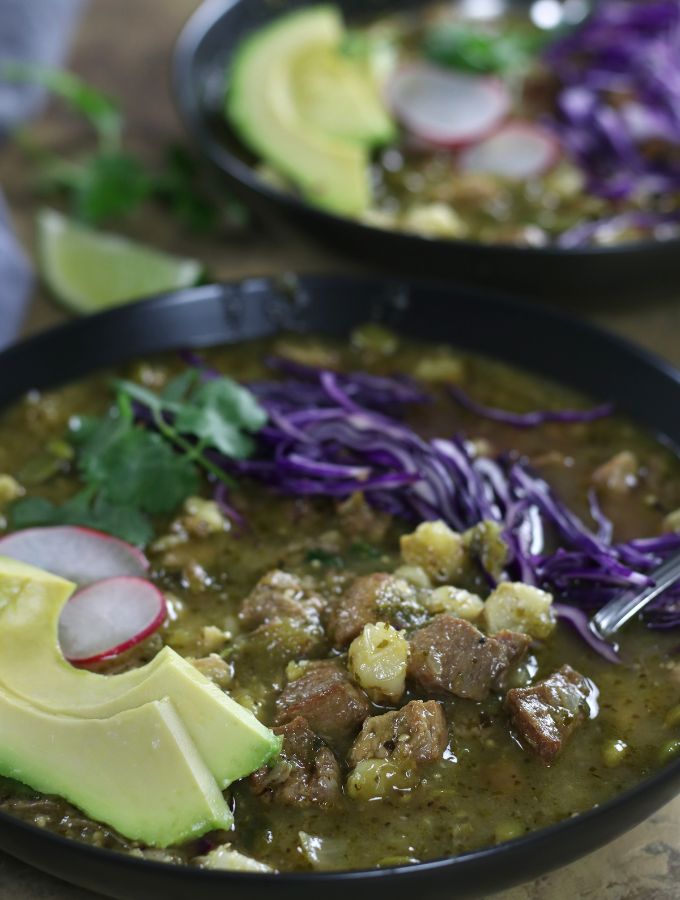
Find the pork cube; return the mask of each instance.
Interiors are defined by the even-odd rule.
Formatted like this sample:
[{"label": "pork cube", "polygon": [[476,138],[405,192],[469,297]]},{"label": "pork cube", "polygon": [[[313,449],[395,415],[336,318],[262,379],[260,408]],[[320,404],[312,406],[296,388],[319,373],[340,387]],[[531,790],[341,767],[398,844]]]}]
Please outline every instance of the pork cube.
[{"label": "pork cube", "polygon": [[636,486],[639,468],[639,463],[637,457],[631,451],[625,450],[616,454],[609,460],[602,464],[593,472],[591,480],[596,487],[614,495],[621,495],[629,492]]},{"label": "pork cube", "polygon": [[304,718],[297,717],[284,725],[273,730],[284,738],[280,756],[274,765],[262,767],[251,775],[249,781],[253,793],[270,801],[293,806],[330,805],[340,797],[340,772],[338,763],[331,749],[312,731]]},{"label": "pork cube", "polygon": [[348,762],[353,768],[364,759],[385,759],[402,760],[416,765],[437,760],[441,757],[448,743],[448,729],[442,706],[435,701],[413,700],[400,709],[366,719],[349,753]]},{"label": "pork cube", "polygon": [[258,626],[283,619],[298,619],[303,620],[317,617],[323,602],[317,597],[309,596],[298,578],[282,570],[273,570],[262,577],[244,601],[239,612],[239,619],[245,628],[252,629]]},{"label": "pork cube", "polygon": [[403,579],[379,572],[357,578],[349,587],[330,615],[327,627],[328,633],[335,646],[344,647],[360,634],[365,625],[383,621],[397,628],[403,628],[423,622],[427,617],[427,612],[419,601],[417,589]]},{"label": "pork cube", "polygon": [[304,717],[314,732],[330,743],[353,737],[370,711],[370,704],[365,693],[354,684],[345,670],[333,660],[309,664],[300,678],[289,683],[276,701],[276,725],[282,725],[299,716]]},{"label": "pork cube", "polygon": [[502,689],[509,670],[524,654],[531,641],[529,636],[517,632],[504,631],[492,637],[486,636],[469,622],[445,612],[437,616],[426,626],[413,633],[410,643],[409,675],[422,691],[429,694],[449,693],[466,699],[483,700],[492,689]]},{"label": "pork cube", "polygon": [[508,690],[505,703],[515,730],[522,741],[536,753],[543,763],[549,765],[559,756],[571,735],[589,716],[588,701],[594,688],[591,682],[568,665],[564,665],[549,677],[529,687]]}]

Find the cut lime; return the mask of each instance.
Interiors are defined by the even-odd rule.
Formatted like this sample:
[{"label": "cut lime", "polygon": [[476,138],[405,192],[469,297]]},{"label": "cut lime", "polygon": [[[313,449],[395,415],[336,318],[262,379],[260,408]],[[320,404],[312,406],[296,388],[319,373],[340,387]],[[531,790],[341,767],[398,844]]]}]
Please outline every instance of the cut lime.
[{"label": "cut lime", "polygon": [[37,216],[39,266],[43,278],[55,297],[71,310],[80,313],[90,313],[165,291],[191,286],[197,283],[203,272],[202,264],[193,259],[172,256],[119,236],[87,228],[51,209],[42,209]]}]

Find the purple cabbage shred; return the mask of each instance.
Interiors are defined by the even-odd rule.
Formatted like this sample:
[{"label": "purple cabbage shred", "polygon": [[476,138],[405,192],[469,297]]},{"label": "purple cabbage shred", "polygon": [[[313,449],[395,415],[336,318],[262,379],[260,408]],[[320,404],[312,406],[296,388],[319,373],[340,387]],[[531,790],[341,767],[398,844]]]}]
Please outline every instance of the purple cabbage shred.
[{"label": "purple cabbage shred", "polygon": [[[456,531],[463,531],[486,519],[499,523],[509,551],[505,577],[548,589],[559,602],[555,612],[568,619],[590,646],[606,658],[610,653],[587,627],[587,617],[623,590],[653,584],[650,573],[680,548],[680,534],[667,534],[615,543],[612,524],[601,509],[594,491],[587,496],[593,527],[587,525],[561,501],[547,482],[525,460],[507,452],[495,458],[477,455],[473,445],[458,434],[447,438],[424,439],[405,423],[387,414],[428,400],[418,386],[406,378],[379,377],[364,373],[342,374],[276,359],[269,364],[286,378],[282,381],[261,381],[248,385],[267,412],[270,420],[258,434],[256,453],[249,459],[235,460],[210,450],[211,461],[230,474],[248,476],[282,492],[293,495],[344,498],[360,490],[375,508],[413,523],[441,518]],[[645,610],[644,619],[649,628],[680,628],[680,587],[670,587]],[[592,410],[529,414],[531,421],[522,420],[521,428],[547,421],[592,421],[611,412],[610,406]],[[216,500],[231,519],[238,520],[223,487],[216,488]],[[213,377],[200,360],[193,360],[205,377]],[[470,409],[469,398],[457,391],[457,399]],[[481,408],[492,417],[515,415]],[[136,409],[141,421],[147,421],[143,409]]]},{"label": "purple cabbage shred", "polygon": [[463,407],[469,411],[481,417],[517,428],[530,428],[539,425],[552,422],[559,423],[586,423],[610,416],[613,411],[613,405],[609,403],[585,410],[533,411],[525,413],[516,413],[505,410],[484,406],[473,399],[460,386],[451,386],[449,390],[453,398]]},{"label": "purple cabbage shred", "polygon": [[[662,198],[664,194],[680,190],[680,158],[676,152],[680,139],[680,0],[601,0],[582,24],[547,47],[544,60],[558,80],[556,131],[567,152],[586,174],[588,189],[595,195],[611,200]],[[590,224],[590,231],[581,225],[562,236],[562,246],[578,246],[599,231],[630,227],[647,232],[670,223],[665,215],[631,213],[627,220],[613,219]]]}]

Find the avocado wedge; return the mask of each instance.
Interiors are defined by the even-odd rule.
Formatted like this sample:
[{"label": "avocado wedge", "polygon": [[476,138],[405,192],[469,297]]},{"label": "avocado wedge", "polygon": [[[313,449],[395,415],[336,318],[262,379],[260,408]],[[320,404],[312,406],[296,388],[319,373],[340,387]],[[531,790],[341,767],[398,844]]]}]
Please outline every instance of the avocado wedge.
[{"label": "avocado wedge", "polygon": [[63,658],[58,639],[58,623],[61,610],[75,587],[69,582],[36,568],[6,557],[0,557],[0,689],[47,712],[84,719],[104,719],[166,697],[170,699],[198,751],[221,789],[258,768],[278,753],[281,741],[251,713],[218,688],[171,648],[165,646],[148,665],[117,675],[108,676],[76,668]]},{"label": "avocado wedge", "polygon": [[369,152],[372,147],[390,140],[394,133],[394,126],[383,105],[370,67],[364,61],[343,55],[341,48],[346,31],[339,12],[334,6],[315,6],[287,14],[255,32],[240,45],[232,65],[226,104],[227,117],[243,142],[265,162],[299,188],[308,200],[332,212],[349,215],[361,214],[370,204]]},{"label": "avocado wedge", "polygon": [[104,822],[128,838],[153,846],[164,847],[200,836],[214,829],[229,829],[234,818],[215,781],[192,742],[171,702],[166,699],[154,701],[105,719],[86,719],[47,713],[0,688],[0,774],[22,782],[39,791],[64,797],[94,819]]}]

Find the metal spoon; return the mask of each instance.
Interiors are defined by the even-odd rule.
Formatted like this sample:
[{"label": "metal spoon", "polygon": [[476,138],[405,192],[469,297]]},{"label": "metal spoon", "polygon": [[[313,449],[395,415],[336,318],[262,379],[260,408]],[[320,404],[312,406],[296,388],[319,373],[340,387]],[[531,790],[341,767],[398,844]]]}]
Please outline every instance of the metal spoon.
[{"label": "metal spoon", "polygon": [[638,591],[627,590],[616,596],[591,617],[589,625],[592,631],[600,638],[605,640],[615,633],[632,617],[665,590],[680,579],[680,553],[672,556],[649,575],[655,583]]}]

